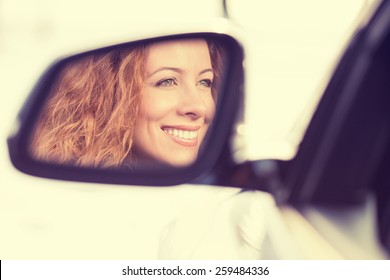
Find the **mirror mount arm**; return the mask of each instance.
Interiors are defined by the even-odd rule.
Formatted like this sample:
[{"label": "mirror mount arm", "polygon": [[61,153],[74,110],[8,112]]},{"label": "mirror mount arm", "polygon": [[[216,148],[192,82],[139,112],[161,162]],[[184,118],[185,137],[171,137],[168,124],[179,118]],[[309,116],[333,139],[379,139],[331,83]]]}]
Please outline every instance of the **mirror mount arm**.
[{"label": "mirror mount arm", "polygon": [[261,187],[261,190],[265,191],[273,195],[274,198],[277,205],[285,204],[288,199],[288,192],[287,192],[282,179],[279,161],[275,160],[260,160],[256,161],[252,161],[251,164],[253,171],[254,176],[259,185],[257,186]]},{"label": "mirror mount arm", "polygon": [[246,190],[257,190],[269,193],[273,196],[277,205],[285,204],[288,200],[288,195],[282,179],[280,162],[276,160],[269,160],[247,161],[240,163],[234,163],[232,159],[228,160],[224,159],[224,164],[220,164],[218,168],[213,170],[211,173],[194,183],[210,183],[210,179],[214,185],[233,187],[237,187]]}]

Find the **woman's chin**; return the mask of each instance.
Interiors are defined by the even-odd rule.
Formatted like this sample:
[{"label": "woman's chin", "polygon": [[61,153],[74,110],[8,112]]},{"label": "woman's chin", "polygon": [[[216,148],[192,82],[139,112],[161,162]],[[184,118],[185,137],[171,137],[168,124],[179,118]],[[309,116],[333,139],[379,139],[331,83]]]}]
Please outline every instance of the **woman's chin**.
[{"label": "woman's chin", "polygon": [[165,161],[166,164],[173,167],[179,168],[183,168],[189,166],[195,162],[196,158],[197,157],[190,157],[186,158],[178,158],[172,159]]},{"label": "woman's chin", "polygon": [[189,166],[195,162],[197,158],[197,154],[191,153],[187,153],[175,152],[169,155],[159,155],[161,156],[153,155],[155,156],[144,154],[146,153],[140,154],[138,153],[136,157],[136,166],[143,168],[163,167],[180,168],[184,168]]},{"label": "woman's chin", "polygon": [[159,161],[164,163],[172,167],[181,168],[187,167],[191,165],[196,161],[198,152],[194,150],[190,151],[184,151],[176,150],[175,152],[169,153],[169,155],[165,154],[160,157]]}]

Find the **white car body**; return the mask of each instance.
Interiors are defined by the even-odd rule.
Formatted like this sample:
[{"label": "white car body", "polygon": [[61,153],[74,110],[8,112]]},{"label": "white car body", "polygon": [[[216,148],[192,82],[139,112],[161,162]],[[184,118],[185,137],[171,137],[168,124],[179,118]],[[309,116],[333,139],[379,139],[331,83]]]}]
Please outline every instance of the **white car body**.
[{"label": "white car body", "polygon": [[[277,107],[286,89],[272,86],[280,73],[267,67],[277,62],[275,54],[264,55],[275,47],[272,43],[272,28],[263,32],[259,50],[253,41],[254,30],[247,30],[234,24],[211,19],[222,14],[219,1],[197,1],[189,7],[177,1],[151,1],[141,7],[139,1],[110,1],[104,5],[92,1],[87,5],[67,1],[57,6],[45,1],[35,10],[36,16],[16,18],[21,6],[26,5],[23,10],[33,9],[29,1],[3,1],[3,5],[9,13],[4,15],[0,40],[1,109],[0,184],[0,259],[262,259],[386,259],[387,255],[381,248],[376,238],[372,200],[368,200],[366,206],[343,213],[335,213],[330,209],[307,208],[303,215],[290,206],[277,207],[271,195],[259,191],[243,192],[236,188],[192,185],[165,187],[120,186],[49,180],[25,175],[16,170],[10,162],[5,140],[15,125],[16,115],[38,77],[53,59],[76,52],[165,33],[209,29],[231,34],[242,42],[248,53],[245,66],[249,73],[246,78],[246,104],[245,123],[238,128],[236,160],[277,157],[284,159],[293,157],[319,95],[312,97],[307,108],[307,94],[315,88],[321,90],[320,80],[328,78],[335,61],[350,35],[346,29],[343,35],[344,41],[333,46],[332,52],[316,68],[323,66],[328,69],[316,77],[299,100],[283,118],[277,119],[278,111],[268,109]],[[275,117],[274,125],[264,122],[258,122],[268,115]],[[252,73],[265,76],[268,82],[260,83]],[[287,62],[296,63],[293,57],[284,56],[281,66]],[[274,99],[267,99],[269,91],[282,93]],[[156,15],[142,16],[150,13],[149,5],[155,5]],[[279,46],[285,43],[282,36],[276,42]],[[294,84],[290,91],[295,92],[300,84]],[[264,59],[264,65],[250,64]],[[307,73],[300,71],[300,82]],[[180,6],[174,13],[169,8]],[[311,59],[306,67],[314,66]],[[287,75],[281,79],[292,81]],[[307,116],[296,125],[302,115]],[[108,19],[104,17],[109,14],[115,15]],[[259,100],[259,107],[252,107]],[[166,25],[160,23],[168,18]],[[259,131],[268,137],[259,136]]]}]

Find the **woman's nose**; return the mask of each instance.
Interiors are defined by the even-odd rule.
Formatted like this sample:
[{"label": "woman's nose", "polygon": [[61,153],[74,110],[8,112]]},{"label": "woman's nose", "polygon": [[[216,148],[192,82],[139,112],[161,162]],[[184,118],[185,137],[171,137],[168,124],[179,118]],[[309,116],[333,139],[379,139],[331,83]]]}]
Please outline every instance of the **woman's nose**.
[{"label": "woman's nose", "polygon": [[189,118],[193,119],[197,119],[206,116],[208,110],[206,101],[203,95],[205,95],[208,93],[203,92],[195,86],[188,86],[184,88],[182,93],[180,94],[181,96],[180,100],[181,100],[178,104],[177,110],[179,115],[191,117]]}]

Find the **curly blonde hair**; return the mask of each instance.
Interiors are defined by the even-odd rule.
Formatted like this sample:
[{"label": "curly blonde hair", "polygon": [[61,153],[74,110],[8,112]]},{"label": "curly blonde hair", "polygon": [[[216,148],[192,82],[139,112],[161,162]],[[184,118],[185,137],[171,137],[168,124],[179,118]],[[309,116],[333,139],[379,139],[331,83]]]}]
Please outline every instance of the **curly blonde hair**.
[{"label": "curly blonde hair", "polygon": [[[56,81],[33,133],[31,139],[30,151],[33,157],[43,161],[101,168],[124,166],[131,166],[133,159],[131,151],[133,144],[134,127],[138,113],[145,74],[144,66],[147,58],[147,44],[130,49],[120,48],[104,54],[91,54],[67,65],[61,72]],[[208,40],[209,51],[214,72],[214,80],[212,90],[213,97],[216,101],[222,70],[222,58],[220,46]]]}]

